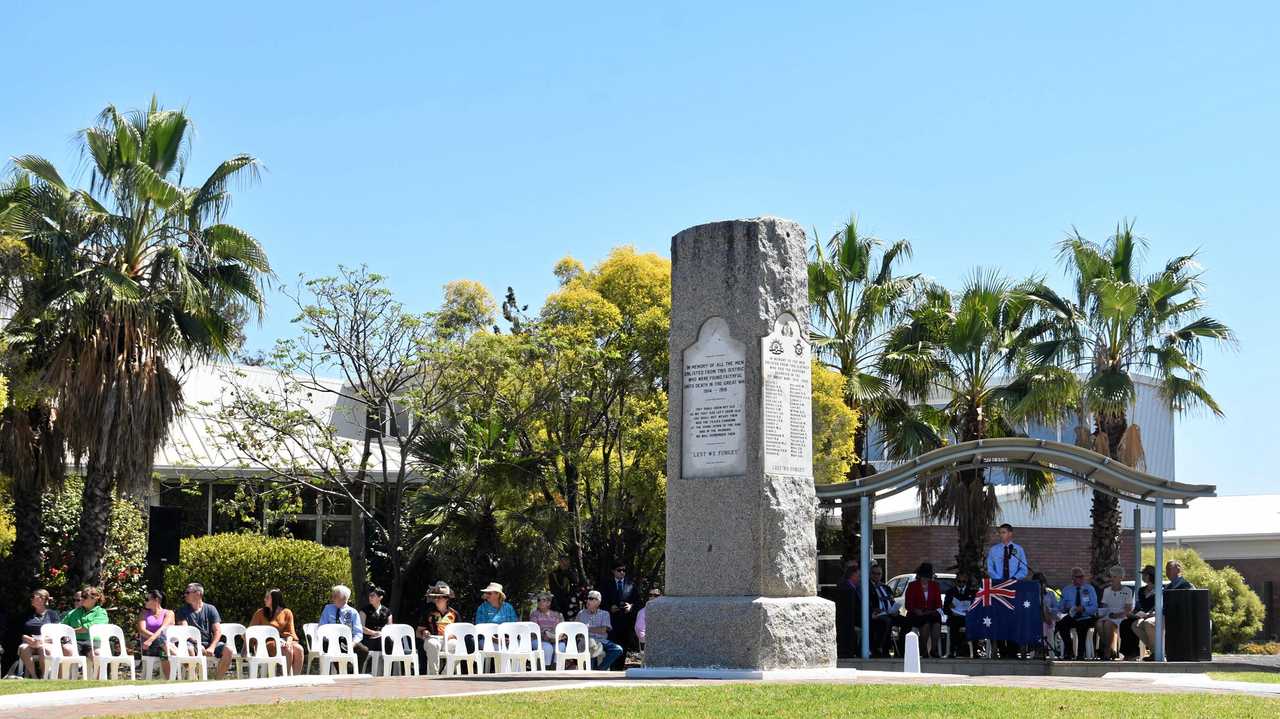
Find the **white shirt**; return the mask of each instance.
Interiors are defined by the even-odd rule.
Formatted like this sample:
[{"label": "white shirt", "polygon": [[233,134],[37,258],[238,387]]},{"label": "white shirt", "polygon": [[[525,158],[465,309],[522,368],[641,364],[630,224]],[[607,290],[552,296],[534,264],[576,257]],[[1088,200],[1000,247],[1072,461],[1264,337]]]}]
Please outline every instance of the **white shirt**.
[{"label": "white shirt", "polygon": [[1128,586],[1122,586],[1118,591],[1108,585],[1103,592],[1102,605],[1099,612],[1099,616],[1111,618],[1122,618],[1126,604],[1130,607],[1133,607],[1133,592]]}]

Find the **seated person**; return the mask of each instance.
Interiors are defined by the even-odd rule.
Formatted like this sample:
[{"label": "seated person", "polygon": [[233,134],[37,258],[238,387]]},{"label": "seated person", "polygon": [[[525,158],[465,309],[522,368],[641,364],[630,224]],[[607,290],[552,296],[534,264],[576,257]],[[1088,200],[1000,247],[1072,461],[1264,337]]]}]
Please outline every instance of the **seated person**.
[{"label": "seated person", "polygon": [[622,647],[608,638],[612,625],[610,614],[600,608],[602,597],[600,592],[592,590],[587,593],[586,607],[577,614],[575,621],[583,623],[587,626],[590,639],[603,647],[604,655],[594,668],[598,670],[609,670],[618,659],[623,656],[624,651]]},{"label": "seated person", "polygon": [[[635,628],[636,634],[641,650],[643,650],[646,642],[647,628],[647,602],[646,605],[640,609],[637,615]],[[661,597],[661,590],[656,587],[650,589],[648,596],[648,601],[652,601]]]},{"label": "seated person", "polygon": [[1169,584],[1164,587],[1164,591],[1171,591],[1195,589],[1194,585],[1182,575],[1183,570],[1183,566],[1180,561],[1175,559],[1167,562],[1165,574],[1169,577]]},{"label": "seated person", "polygon": [[961,568],[957,573],[955,584],[946,596],[943,606],[946,622],[951,636],[951,656],[958,656],[962,642],[967,642],[966,625],[967,612],[973,601],[976,592],[970,582],[969,574]]},{"label": "seated person", "polygon": [[358,639],[371,651],[381,652],[381,630],[388,624],[395,623],[389,608],[382,603],[385,593],[383,589],[376,587],[371,587],[367,595],[368,603],[360,613],[363,630],[363,637]]},{"label": "seated person", "polygon": [[941,628],[942,616],[940,612],[943,605],[940,586],[934,579],[934,572],[931,563],[926,562],[921,564],[916,571],[916,579],[909,583],[905,591],[906,626],[919,630],[921,655],[936,658],[941,658]]},{"label": "seated person", "polygon": [[[888,657],[892,628],[905,626],[903,618],[894,609],[894,599],[892,589],[882,581],[883,571],[879,565],[873,562],[870,566],[870,610],[869,614],[871,631],[870,644],[872,657]],[[859,616],[855,621],[861,621]]]},{"label": "seated person", "polygon": [[1045,573],[1036,571],[1032,575],[1031,580],[1039,583],[1041,587],[1041,604],[1042,638],[1043,650],[1045,657],[1049,657],[1052,653],[1053,640],[1056,623],[1059,617],[1057,611],[1059,600],[1058,595],[1049,584]]},{"label": "seated person", "polygon": [[553,664],[556,650],[555,641],[555,631],[559,623],[564,621],[563,616],[557,611],[552,608],[554,597],[551,592],[545,591],[538,594],[536,600],[538,605],[529,613],[529,621],[536,623],[540,630],[540,646],[544,655],[544,666],[550,668]]},{"label": "seated person", "polygon": [[36,678],[40,676],[35,670],[35,660],[41,657],[40,634],[42,625],[61,623],[61,614],[51,607],[50,594],[46,589],[38,589],[31,594],[30,603],[32,611],[23,622],[21,634],[21,642],[18,652],[26,678]]},{"label": "seated person", "polygon": [[448,584],[438,580],[426,594],[429,604],[417,629],[422,641],[423,650],[426,655],[426,674],[431,675],[438,674],[440,670],[440,657],[444,649],[444,634],[448,625],[461,621],[461,616],[457,611],[449,606],[449,600],[455,596]]},{"label": "seated person", "polygon": [[89,627],[94,625],[107,624],[109,620],[106,611],[100,604],[102,597],[101,589],[95,587],[85,587],[80,591],[81,596],[80,605],[65,615],[62,619],[62,623],[72,627],[75,631],[76,642],[81,656],[92,656],[92,646],[89,636]]},{"label": "seated person", "polygon": [[195,627],[199,632],[205,655],[216,658],[218,662],[215,671],[214,678],[221,678],[225,675],[235,652],[228,649],[222,635],[220,614],[214,605],[204,602],[204,590],[201,584],[193,582],[188,585],[184,593],[185,603],[176,613],[176,624]]},{"label": "seated person", "polygon": [[354,643],[351,648],[357,656],[358,666],[363,666],[364,661],[368,658],[369,648],[359,640],[364,636],[360,613],[349,604],[351,589],[343,585],[335,585],[331,590],[330,603],[324,606],[319,617],[318,625],[337,624],[346,625],[350,630]]},{"label": "seated person", "polygon": [[1108,572],[1109,584],[1104,590],[1097,623],[1098,632],[1100,636],[1102,660],[1113,660],[1119,656],[1120,626],[1130,613],[1134,605],[1132,590],[1123,585],[1124,570],[1121,566],[1113,566]]},{"label": "seated person", "polygon": [[1136,659],[1140,654],[1139,639],[1145,644],[1150,652],[1154,647],[1154,635],[1155,631],[1154,612],[1155,597],[1154,590],[1154,566],[1148,565],[1141,570],[1142,584],[1139,590],[1135,609],[1121,625],[1121,653],[1128,659]]},{"label": "seated person", "polygon": [[[281,589],[273,588],[266,593],[263,599],[263,606],[256,611],[251,619],[250,626],[262,626],[267,625],[275,627],[283,642],[278,651],[286,658],[292,675],[299,675],[302,671],[305,652],[298,640],[292,611],[286,606]],[[268,652],[274,656],[276,651],[274,647],[268,646]]]},{"label": "seated person", "polygon": [[481,593],[484,601],[476,610],[475,619],[475,624],[494,623],[499,624],[518,621],[518,618],[512,606],[505,601],[505,594],[501,584],[491,582]]},{"label": "seated person", "polygon": [[[1097,618],[1098,601],[1095,589],[1085,581],[1085,574],[1083,568],[1075,567],[1072,571],[1072,583],[1063,589],[1058,608],[1059,613],[1064,616],[1056,622],[1056,632],[1061,637],[1064,648],[1064,659],[1071,660],[1085,657],[1084,646],[1089,628],[1094,628]],[[1076,630],[1077,641],[1073,644],[1070,639],[1071,630]]]},{"label": "seated person", "polygon": [[175,623],[175,613],[164,607],[164,593],[157,589],[153,589],[147,592],[145,603],[136,625],[138,633],[139,653],[144,656],[162,658],[163,675],[167,676],[169,672],[164,634],[166,629]]}]

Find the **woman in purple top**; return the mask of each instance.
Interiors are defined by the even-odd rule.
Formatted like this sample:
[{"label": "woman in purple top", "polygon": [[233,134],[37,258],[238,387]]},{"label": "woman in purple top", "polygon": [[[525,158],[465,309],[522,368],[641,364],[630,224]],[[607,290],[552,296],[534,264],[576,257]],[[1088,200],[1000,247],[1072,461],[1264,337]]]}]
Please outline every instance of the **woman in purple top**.
[{"label": "woman in purple top", "polygon": [[[167,658],[164,633],[167,627],[172,626],[175,622],[174,612],[163,607],[165,598],[163,592],[157,589],[152,589],[147,594],[144,608],[141,613],[137,625],[141,654],[145,656]],[[169,673],[167,660],[162,662],[164,675]]]},{"label": "woman in purple top", "polygon": [[50,594],[44,589],[37,589],[32,595],[30,601],[32,612],[23,623],[22,636],[22,643],[19,649],[19,654],[26,677],[33,678],[39,676],[36,672],[33,658],[40,655],[40,636],[41,628],[44,624],[59,623],[61,619],[61,614],[50,606]]}]

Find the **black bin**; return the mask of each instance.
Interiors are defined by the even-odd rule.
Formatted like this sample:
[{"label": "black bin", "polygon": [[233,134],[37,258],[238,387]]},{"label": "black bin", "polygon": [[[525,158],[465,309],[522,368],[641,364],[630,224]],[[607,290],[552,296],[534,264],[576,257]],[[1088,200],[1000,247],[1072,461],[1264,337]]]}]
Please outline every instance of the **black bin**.
[{"label": "black bin", "polygon": [[1166,591],[1164,595],[1166,626],[1166,660],[1171,661],[1212,661],[1211,632],[1209,609],[1209,591],[1204,589]]}]

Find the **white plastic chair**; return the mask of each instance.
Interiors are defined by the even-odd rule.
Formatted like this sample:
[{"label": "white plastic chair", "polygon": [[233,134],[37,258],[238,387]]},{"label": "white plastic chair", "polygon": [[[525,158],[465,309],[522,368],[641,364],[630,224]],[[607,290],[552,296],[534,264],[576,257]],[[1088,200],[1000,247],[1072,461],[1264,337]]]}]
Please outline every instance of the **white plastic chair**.
[{"label": "white plastic chair", "polygon": [[414,627],[404,624],[388,624],[383,627],[379,641],[381,648],[381,676],[393,676],[395,666],[400,665],[401,675],[419,675],[420,669]]},{"label": "white plastic chair", "polygon": [[513,622],[500,625],[503,664],[509,672],[524,672],[527,667],[535,671],[545,671],[544,658],[540,640],[541,634],[540,628],[535,622]]},{"label": "white plastic chair", "polygon": [[182,678],[208,680],[208,670],[203,651],[200,632],[196,627],[188,625],[174,625],[167,628],[164,639],[170,668],[168,678],[172,681]]},{"label": "white plastic chair", "polygon": [[557,651],[555,660],[556,670],[565,671],[568,661],[576,661],[576,669],[582,671],[591,671],[591,659],[589,632],[587,626],[580,622],[559,622],[556,627],[554,634]]},{"label": "white plastic chair", "polygon": [[317,673],[320,656],[319,646],[315,638],[315,633],[320,624],[316,623],[305,623],[302,627],[305,644],[305,652],[302,673],[305,674],[309,672],[313,661],[317,663]]},{"label": "white plastic chair", "polygon": [[[1085,638],[1083,659],[1087,660],[1091,660],[1095,658],[1095,629],[1091,626],[1087,631]],[[1072,649],[1079,648],[1078,635],[1078,629],[1072,628],[1069,635]],[[1065,656],[1065,646],[1063,650]],[[1080,656],[1075,658],[1079,660]]]},{"label": "white plastic chair", "polygon": [[[41,651],[44,662],[44,679],[51,679],[55,677],[62,679],[87,678],[88,673],[86,657],[80,655],[74,631],[70,626],[63,624],[46,624],[41,626]],[[72,653],[69,657],[63,651],[64,646]],[[74,675],[78,670],[79,676]]]},{"label": "white plastic chair", "polygon": [[358,656],[355,652],[351,628],[343,624],[324,624],[315,629],[315,638],[318,645],[320,666],[318,671],[322,675],[329,675],[331,667],[336,669],[336,673],[341,674],[355,674],[359,672]]},{"label": "white plastic chair", "polygon": [[478,638],[477,629],[474,624],[462,622],[455,622],[447,625],[444,630],[442,655],[445,659],[444,676],[452,676],[458,668],[464,666],[468,668],[468,674],[475,675],[480,673],[480,654],[478,648]]},{"label": "white plastic chair", "polygon": [[[233,677],[240,678],[246,675],[247,669],[246,627],[242,624],[230,623],[221,623],[221,629],[222,635],[220,640],[226,644],[226,651],[233,653],[229,669]],[[216,666],[217,658],[212,656],[209,660],[211,666]]]},{"label": "white plastic chair", "polygon": [[[131,681],[136,679],[134,659],[127,651],[125,636],[121,628],[111,624],[101,624],[88,627],[96,678],[99,680],[120,679],[121,669],[126,667]],[[119,654],[115,653],[118,646]],[[113,648],[113,639],[116,644]]]},{"label": "white plastic chair", "polygon": [[504,649],[502,643],[502,637],[499,624],[493,623],[475,624],[477,647],[481,665],[481,673],[489,673],[489,661],[493,662],[492,673],[502,673],[506,671],[503,658]]},{"label": "white plastic chair", "polygon": [[[261,625],[247,628],[244,636],[246,648],[248,677],[252,679],[258,678],[265,672],[266,677],[288,675],[288,662],[283,652],[283,640],[274,626]],[[275,654],[271,654],[272,641],[274,642]]]}]

